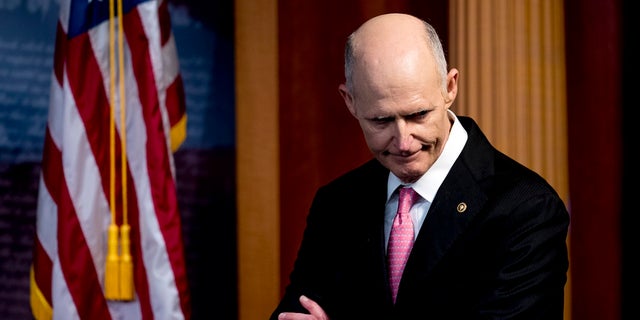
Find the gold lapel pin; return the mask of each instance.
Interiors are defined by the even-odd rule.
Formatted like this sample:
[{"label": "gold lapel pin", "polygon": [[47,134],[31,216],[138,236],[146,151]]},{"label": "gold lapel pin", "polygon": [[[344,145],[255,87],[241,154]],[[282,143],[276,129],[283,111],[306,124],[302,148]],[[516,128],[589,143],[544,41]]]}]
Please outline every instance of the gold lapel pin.
[{"label": "gold lapel pin", "polygon": [[467,204],[463,202],[462,202],[457,205],[457,210],[460,214],[461,213],[465,212],[467,208]]}]

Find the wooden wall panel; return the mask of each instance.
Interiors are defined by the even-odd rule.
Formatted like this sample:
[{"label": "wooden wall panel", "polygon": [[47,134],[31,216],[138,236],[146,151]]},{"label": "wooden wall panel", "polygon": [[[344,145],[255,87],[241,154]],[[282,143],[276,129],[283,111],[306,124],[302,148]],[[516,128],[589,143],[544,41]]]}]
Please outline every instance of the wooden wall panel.
[{"label": "wooden wall panel", "polygon": [[526,1],[492,0],[488,1],[472,0],[451,1],[450,36],[452,45],[450,49],[450,65],[460,70],[460,91],[453,109],[460,114],[472,116],[477,120],[491,141],[498,148],[544,176],[558,191],[564,200],[568,203],[567,134],[565,83],[564,19],[562,3],[554,0]]},{"label": "wooden wall panel", "polygon": [[276,2],[269,0],[235,1],[236,85],[236,140],[237,160],[238,290],[238,319],[267,319],[280,297],[277,289],[280,285],[280,256],[279,237],[280,233],[279,180],[279,128],[278,115],[279,111],[278,88],[278,44],[277,31],[278,19]]}]

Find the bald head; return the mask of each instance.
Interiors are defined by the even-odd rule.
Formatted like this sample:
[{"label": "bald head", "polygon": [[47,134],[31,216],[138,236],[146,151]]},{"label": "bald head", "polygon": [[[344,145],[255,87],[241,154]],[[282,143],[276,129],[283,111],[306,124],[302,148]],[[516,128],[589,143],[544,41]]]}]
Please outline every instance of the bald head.
[{"label": "bald head", "polygon": [[401,80],[397,77],[409,77],[411,72],[422,72],[429,70],[435,73],[442,90],[446,90],[447,65],[440,40],[436,32],[431,25],[422,20],[407,14],[392,13],[377,16],[367,21],[349,36],[345,49],[345,69],[346,87],[354,95],[354,82],[375,81],[366,85],[384,85],[376,82],[381,79],[390,80]]},{"label": "bald head", "polygon": [[424,21],[406,14],[385,14],[369,20],[350,35],[345,50],[345,69],[346,83],[340,84],[338,89],[350,113],[358,120],[368,146],[373,155],[396,176],[406,183],[411,183],[417,180],[429,169],[442,153],[452,122],[448,111],[456,98],[458,71],[454,68],[448,71],[440,41],[434,29]]}]

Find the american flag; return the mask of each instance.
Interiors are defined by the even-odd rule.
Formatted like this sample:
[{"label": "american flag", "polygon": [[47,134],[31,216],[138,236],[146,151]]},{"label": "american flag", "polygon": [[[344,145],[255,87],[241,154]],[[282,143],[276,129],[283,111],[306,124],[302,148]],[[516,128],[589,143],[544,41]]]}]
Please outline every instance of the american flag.
[{"label": "american flag", "polygon": [[[39,189],[35,240],[31,278],[31,308],[36,319],[189,319],[191,311],[176,187],[173,153],[184,140],[186,131],[185,99],[167,1],[122,0],[121,11],[123,50],[122,64],[125,68],[112,73],[113,25],[119,28],[119,23],[110,24],[110,0],[62,0],[60,4],[48,116]],[[125,218],[132,229],[130,235],[134,294],[132,299],[106,299],[105,294],[105,274],[108,246],[108,230],[112,222],[112,215],[116,216],[115,223],[120,226]],[[124,96],[119,92],[121,78],[124,80]],[[120,161],[123,154],[127,156],[125,162]],[[127,178],[120,180],[124,170]]]}]

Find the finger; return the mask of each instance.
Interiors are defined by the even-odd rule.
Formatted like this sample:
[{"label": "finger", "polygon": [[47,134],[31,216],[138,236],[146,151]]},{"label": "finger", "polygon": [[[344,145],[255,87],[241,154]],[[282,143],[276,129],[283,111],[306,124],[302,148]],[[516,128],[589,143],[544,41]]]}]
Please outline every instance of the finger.
[{"label": "finger", "polygon": [[328,317],[322,308],[314,301],[303,295],[300,297],[300,301],[303,307],[305,307],[315,319],[322,320],[326,320],[330,319]]},{"label": "finger", "polygon": [[314,320],[314,316],[312,315],[299,313],[283,312],[278,315],[278,319],[281,320]]}]

